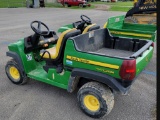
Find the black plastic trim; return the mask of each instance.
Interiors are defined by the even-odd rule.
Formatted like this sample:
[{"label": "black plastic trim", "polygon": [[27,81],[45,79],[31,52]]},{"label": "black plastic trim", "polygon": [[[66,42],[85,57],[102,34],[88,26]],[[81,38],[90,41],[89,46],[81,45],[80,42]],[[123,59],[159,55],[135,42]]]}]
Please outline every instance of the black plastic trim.
[{"label": "black plastic trim", "polygon": [[143,54],[143,52],[149,48],[152,44],[154,42],[151,41],[145,40],[149,42],[148,43],[135,53],[129,58],[136,58],[142,54]]},{"label": "black plastic trim", "polygon": [[24,71],[24,68],[21,60],[18,54],[14,52],[9,51],[5,53],[7,54],[6,55],[13,58],[14,59],[15,59],[19,66],[22,71]]},{"label": "black plastic trim", "polygon": [[[127,92],[130,87],[130,86],[126,87],[122,86],[116,79],[108,75],[93,71],[87,70],[76,68],[74,70],[73,68],[70,78],[68,88],[68,92],[72,92],[72,88],[74,88],[74,86],[72,86],[76,79],[74,79],[72,78],[78,77],[82,77],[92,79],[99,82],[103,83],[107,85],[114,90],[120,92],[124,94],[127,93]],[[131,83],[129,84],[131,85]]]}]

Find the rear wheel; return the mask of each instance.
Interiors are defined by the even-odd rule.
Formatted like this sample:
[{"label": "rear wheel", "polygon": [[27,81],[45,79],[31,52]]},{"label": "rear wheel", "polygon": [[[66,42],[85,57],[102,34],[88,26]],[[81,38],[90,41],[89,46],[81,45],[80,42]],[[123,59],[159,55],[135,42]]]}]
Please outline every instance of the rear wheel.
[{"label": "rear wheel", "polygon": [[100,83],[96,82],[88,82],[79,89],[77,96],[79,105],[82,111],[89,116],[95,118],[99,118],[105,116],[103,115],[108,115],[111,111],[114,105],[114,96],[111,90],[106,86]]},{"label": "rear wheel", "polygon": [[22,71],[21,71],[19,66],[15,60],[12,60],[8,61],[5,67],[5,70],[8,77],[11,82],[15,84],[23,84],[27,82],[27,79],[26,75],[24,75]]}]

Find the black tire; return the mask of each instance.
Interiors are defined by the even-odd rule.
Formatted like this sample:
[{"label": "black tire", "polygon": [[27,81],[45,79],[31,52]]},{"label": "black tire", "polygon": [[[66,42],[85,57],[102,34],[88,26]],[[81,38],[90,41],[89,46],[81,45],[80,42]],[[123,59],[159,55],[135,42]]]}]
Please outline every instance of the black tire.
[{"label": "black tire", "polygon": [[[96,82],[89,82],[85,84],[79,89],[77,96],[78,102],[81,109],[85,114],[93,118],[99,118],[104,117],[104,116],[109,114],[113,108],[114,104],[114,96],[112,92],[108,87],[103,84]],[[93,102],[94,100],[94,104]],[[92,105],[93,103],[93,107]]]},{"label": "black tire", "polygon": [[13,59],[9,61],[8,61],[5,67],[5,71],[7,76],[11,82],[18,85],[21,84],[25,84],[26,83],[28,78],[27,77],[24,73],[20,68],[16,61]]}]

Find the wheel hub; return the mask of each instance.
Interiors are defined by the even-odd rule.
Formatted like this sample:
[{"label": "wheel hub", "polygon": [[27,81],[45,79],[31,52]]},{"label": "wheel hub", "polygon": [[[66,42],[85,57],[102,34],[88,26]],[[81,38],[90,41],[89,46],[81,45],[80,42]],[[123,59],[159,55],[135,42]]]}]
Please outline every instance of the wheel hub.
[{"label": "wheel hub", "polygon": [[9,68],[9,70],[11,77],[12,77],[16,80],[18,81],[19,77],[20,79],[20,74],[17,68],[13,66]]},{"label": "wheel hub", "polygon": [[92,95],[86,95],[84,98],[84,104],[86,107],[88,109],[92,111],[97,111],[100,107],[100,103],[98,99],[96,99],[98,98]]}]

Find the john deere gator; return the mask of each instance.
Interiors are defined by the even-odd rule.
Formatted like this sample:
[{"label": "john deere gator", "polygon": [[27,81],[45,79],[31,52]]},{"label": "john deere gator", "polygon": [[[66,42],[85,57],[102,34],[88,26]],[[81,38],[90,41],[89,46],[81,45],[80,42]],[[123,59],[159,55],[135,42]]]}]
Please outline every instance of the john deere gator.
[{"label": "john deere gator", "polygon": [[[31,23],[31,27],[34,32],[33,34],[28,36],[13,43],[8,46],[9,51],[5,54],[12,59],[6,63],[5,72],[11,82],[18,85],[26,83],[27,79],[29,78],[43,82],[66,90],[71,93],[78,88],[77,99],[79,106],[84,113],[91,117],[95,118],[99,118],[104,116],[110,113],[113,108],[114,104],[114,93],[126,94],[135,80],[138,80],[138,76],[141,72],[147,65],[152,57],[153,51],[153,43],[152,41],[129,38],[113,37],[110,33],[107,28],[99,29],[83,34],[81,34],[81,31],[74,28],[65,31],[59,36],[57,36],[55,31],[50,31],[48,27],[42,22],[38,21],[34,21]],[[47,29],[42,31],[41,27],[45,27]]]}]

